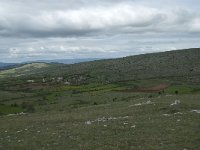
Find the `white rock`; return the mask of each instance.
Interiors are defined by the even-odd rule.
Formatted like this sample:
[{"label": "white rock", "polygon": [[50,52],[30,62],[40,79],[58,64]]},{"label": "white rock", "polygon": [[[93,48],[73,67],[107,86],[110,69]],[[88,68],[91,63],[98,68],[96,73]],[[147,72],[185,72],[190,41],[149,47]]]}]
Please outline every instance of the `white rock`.
[{"label": "white rock", "polygon": [[131,128],[135,128],[136,126],[137,125],[132,125]]},{"label": "white rock", "polygon": [[200,110],[191,110],[191,112],[200,113]]},{"label": "white rock", "polygon": [[169,105],[172,105],[170,106],[176,105],[181,103],[180,100],[175,100],[175,102]]}]

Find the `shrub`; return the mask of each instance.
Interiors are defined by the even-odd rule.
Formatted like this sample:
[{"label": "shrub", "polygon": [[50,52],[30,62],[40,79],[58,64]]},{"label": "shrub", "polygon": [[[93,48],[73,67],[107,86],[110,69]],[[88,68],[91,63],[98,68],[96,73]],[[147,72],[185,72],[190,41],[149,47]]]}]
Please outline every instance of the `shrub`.
[{"label": "shrub", "polygon": [[77,94],[81,93],[81,92],[77,90],[73,90],[72,93],[73,94]]},{"label": "shrub", "polygon": [[148,98],[152,98],[154,96],[150,95],[149,94]]},{"label": "shrub", "polygon": [[175,94],[178,94],[179,93],[177,89],[175,92]]},{"label": "shrub", "polygon": [[18,107],[18,104],[16,103],[12,104],[11,103],[11,107]]},{"label": "shrub", "polygon": [[33,104],[27,103],[28,102],[24,102],[21,104],[21,108],[26,110],[26,112],[30,112],[31,113],[35,112],[35,108],[34,108]]},{"label": "shrub", "polygon": [[33,105],[31,104],[30,103],[27,107],[27,112],[31,112],[31,113],[35,112],[35,109]]},{"label": "shrub", "polygon": [[116,98],[117,97],[113,98],[113,102],[114,102],[118,99]]}]

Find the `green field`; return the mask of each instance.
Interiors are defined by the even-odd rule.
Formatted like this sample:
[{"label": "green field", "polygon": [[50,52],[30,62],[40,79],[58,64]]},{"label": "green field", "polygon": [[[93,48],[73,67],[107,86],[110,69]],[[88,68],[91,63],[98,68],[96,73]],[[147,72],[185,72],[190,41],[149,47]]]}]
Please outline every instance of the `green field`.
[{"label": "green field", "polygon": [[[151,80],[129,81],[117,83],[101,85],[96,84],[75,86],[54,86],[41,90],[29,90],[22,92],[1,91],[6,101],[1,100],[3,105],[0,105],[1,114],[0,121],[0,148],[3,149],[90,149],[172,149],[198,149],[200,145],[199,143],[200,137],[200,119],[199,114],[200,102],[199,100],[200,96],[199,85],[172,85],[160,92],[148,92],[144,93],[134,92],[123,92],[122,89],[128,89],[139,86],[144,87],[149,87],[161,83],[169,83],[169,81],[156,79],[158,80]],[[24,102],[34,107],[34,111],[30,112],[29,108],[21,108]],[[174,105],[170,105],[177,101],[179,102]],[[18,114],[22,112],[27,114]]]}]

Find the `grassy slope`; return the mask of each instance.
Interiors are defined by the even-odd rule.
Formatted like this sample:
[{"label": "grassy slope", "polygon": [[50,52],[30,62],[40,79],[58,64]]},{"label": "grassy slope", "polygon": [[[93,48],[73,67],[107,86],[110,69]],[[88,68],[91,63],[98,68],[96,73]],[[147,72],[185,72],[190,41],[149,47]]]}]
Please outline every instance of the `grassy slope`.
[{"label": "grassy slope", "polygon": [[[199,73],[199,49],[190,50],[144,55],[130,57],[121,59],[91,62],[65,66],[61,65],[52,66],[51,65],[25,72],[27,75],[16,78],[2,78],[0,81],[0,104],[1,114],[18,113],[27,109],[20,106],[25,102],[35,107],[35,113],[29,113],[26,115],[18,115],[12,116],[6,115],[0,116],[0,149],[86,149],[169,149],[175,150],[180,149],[198,149],[200,146],[199,142],[200,138],[199,129],[200,123],[199,113],[190,111],[195,110],[200,110],[200,89],[198,77],[196,77]],[[43,75],[71,77],[89,75],[88,82],[91,84],[75,86],[76,85],[65,86],[61,84],[50,84],[36,83],[41,86],[39,89],[31,88],[25,80],[35,78],[40,82]],[[151,93],[121,92],[124,90],[136,87],[152,87],[160,84],[169,84],[169,87],[160,93],[156,92]],[[119,82],[115,82],[107,84],[97,83],[98,82],[128,80],[132,81]],[[10,76],[22,74],[20,70],[12,74],[5,74]],[[188,76],[195,78],[192,82],[188,80]],[[177,100],[181,102],[175,105],[170,105]],[[17,103],[17,108],[12,105]],[[161,60],[167,63],[159,63]],[[144,79],[152,77],[156,79]],[[167,72],[163,78],[162,74]],[[136,75],[141,73],[141,77]],[[170,60],[174,57],[174,61]],[[27,70],[26,67],[22,71]],[[178,94],[174,93],[178,90]],[[120,69],[120,72],[115,70]],[[145,78],[141,80],[137,79]]]},{"label": "grassy slope", "polygon": [[[42,77],[46,75],[53,77],[58,76],[62,76],[66,79],[71,80],[74,78],[78,78],[83,77],[86,83],[95,82],[114,82],[122,80],[149,79],[148,78],[176,77],[178,76],[189,77],[193,77],[192,80],[200,81],[199,77],[200,73],[200,49],[190,49],[186,50],[171,51],[160,53],[147,54],[122,58],[118,59],[104,60],[95,61],[91,62],[81,63],[70,65],[49,65],[41,68],[31,69],[25,69],[17,71],[15,69],[7,70],[9,71],[0,72],[0,75],[11,74],[20,75],[24,74],[38,76]],[[34,65],[38,67],[38,64]]]},{"label": "grassy slope", "polygon": [[62,70],[65,70],[67,76],[74,73],[77,74],[89,74],[93,79],[94,82],[96,80],[105,82],[106,80],[110,81],[129,80],[137,79],[165,77],[176,76],[194,76],[200,74],[199,65],[200,67],[200,49],[191,49],[187,50],[175,51],[161,53],[149,54],[134,56],[118,59],[98,61],[88,63],[84,63],[73,65],[67,66]]},{"label": "grassy slope", "polygon": [[[200,95],[198,95],[158,96],[150,99],[144,96],[139,99],[133,98],[129,98],[125,101],[109,102],[107,104],[93,105],[75,108],[71,109],[63,107],[64,110],[60,111],[51,111],[44,113],[38,113],[21,116],[5,116],[0,118],[0,132],[1,130],[0,145],[1,149],[128,149],[147,149],[151,150],[160,149],[169,149],[173,150],[182,149],[192,149],[197,150],[199,147],[200,132],[199,128],[200,122],[199,114],[190,111],[200,107],[199,99]],[[180,100],[182,103],[172,106],[170,105],[176,100]],[[153,104],[147,104],[136,106],[134,104],[145,103],[150,100]]]},{"label": "grassy slope", "polygon": [[[5,77],[10,76],[15,77],[19,76],[28,75],[34,74],[34,72],[36,72],[38,73],[41,72],[42,72],[42,69],[49,67],[49,65],[44,63],[30,63],[32,64],[27,64],[14,68],[6,70],[0,71],[0,77]],[[37,71],[40,71],[38,72],[37,72]]]}]

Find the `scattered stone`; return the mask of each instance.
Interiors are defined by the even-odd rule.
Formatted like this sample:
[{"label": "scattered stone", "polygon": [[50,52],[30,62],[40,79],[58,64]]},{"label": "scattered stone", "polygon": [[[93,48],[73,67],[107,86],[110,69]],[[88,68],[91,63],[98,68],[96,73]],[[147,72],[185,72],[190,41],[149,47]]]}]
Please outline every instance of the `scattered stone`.
[{"label": "scattered stone", "polygon": [[139,103],[137,104],[133,105],[135,106],[139,106],[143,104]]},{"label": "scattered stone", "polygon": [[146,102],[139,103],[132,105],[128,106],[130,107],[135,106],[147,105],[152,104],[156,105],[154,103],[149,100]]},{"label": "scattered stone", "polygon": [[18,133],[23,132],[21,131],[23,130],[19,130],[19,131],[16,132]]},{"label": "scattered stone", "polygon": [[91,123],[91,121],[86,121],[85,124],[90,125]]},{"label": "scattered stone", "polygon": [[174,113],[174,115],[180,115],[184,113],[181,112],[176,112],[178,113]]},{"label": "scattered stone", "polygon": [[200,113],[200,110],[191,110],[191,112]]},{"label": "scattered stone", "polygon": [[32,80],[27,80],[27,83],[34,83],[36,81]]},{"label": "scattered stone", "polygon": [[171,131],[175,131],[175,129],[171,129]]},{"label": "scattered stone", "polygon": [[132,125],[131,128],[135,128],[136,126],[137,125]]},{"label": "scattered stone", "polygon": [[181,103],[180,100],[175,100],[175,102],[169,105],[171,106],[176,105]]},{"label": "scattered stone", "polygon": [[92,121],[90,120],[85,122],[85,124],[89,125],[93,123],[98,122],[99,123],[100,122],[104,122],[112,120],[122,119],[126,119],[130,116],[125,116],[123,117],[111,117],[105,118],[107,117],[98,118]]},{"label": "scattered stone", "polygon": [[27,115],[27,113],[21,112],[19,113],[13,114],[9,114],[6,116],[10,116],[21,115]]},{"label": "scattered stone", "polygon": [[163,116],[169,117],[171,115],[169,114],[163,114]]}]

